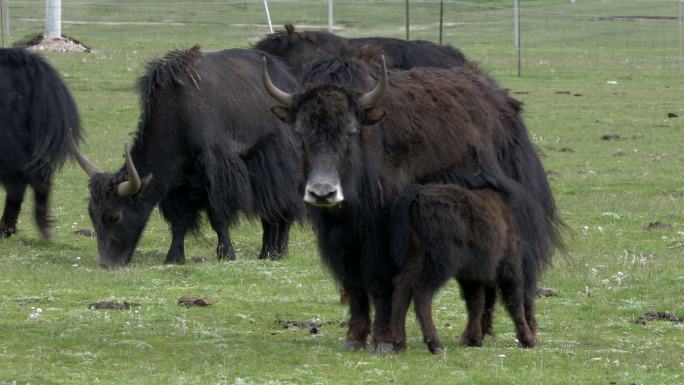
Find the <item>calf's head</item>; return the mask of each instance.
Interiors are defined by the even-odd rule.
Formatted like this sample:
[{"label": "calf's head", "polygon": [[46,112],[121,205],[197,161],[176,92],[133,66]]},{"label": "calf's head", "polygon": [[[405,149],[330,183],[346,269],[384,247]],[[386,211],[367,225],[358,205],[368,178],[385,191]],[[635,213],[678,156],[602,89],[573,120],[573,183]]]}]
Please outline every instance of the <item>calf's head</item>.
[{"label": "calf's head", "polygon": [[88,209],[90,217],[96,232],[100,265],[107,267],[122,266],[129,263],[133,253],[153,206],[140,201],[139,194],[152,178],[151,174],[141,179],[136,169],[130,154],[126,147],[125,151],[126,165],[126,172],[114,173],[104,173],[80,153],[74,141],[70,139],[70,149],[78,163],[90,178],[89,187],[91,193]]},{"label": "calf's head", "polygon": [[381,75],[377,85],[369,92],[362,94],[344,87],[332,84],[319,85],[296,95],[289,94],[277,88],[271,81],[264,63],[263,81],[267,92],[281,104],[271,108],[274,115],[292,126],[299,139],[303,154],[306,183],[304,193],[304,201],[310,205],[322,207],[334,207],[345,200],[345,194],[353,194],[356,189],[357,177],[363,166],[359,161],[362,149],[361,126],[376,124],[384,117],[385,111],[375,106],[387,91],[387,73],[383,56]]}]

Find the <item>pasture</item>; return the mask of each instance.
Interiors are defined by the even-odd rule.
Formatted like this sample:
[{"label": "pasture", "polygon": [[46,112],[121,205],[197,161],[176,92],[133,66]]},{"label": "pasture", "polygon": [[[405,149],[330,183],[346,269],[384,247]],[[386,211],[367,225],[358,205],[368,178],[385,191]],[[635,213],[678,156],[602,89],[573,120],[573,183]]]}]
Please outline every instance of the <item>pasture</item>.
[{"label": "pasture", "polygon": [[[455,282],[442,289],[435,302],[435,321],[448,353],[437,357],[428,353],[412,315],[408,316],[408,352],[387,357],[342,350],[347,307],[339,303],[339,292],[318,259],[314,234],[304,225],[291,232],[289,257],[280,261],[258,261],[261,233],[259,223],[245,220],[231,232],[238,260],[218,263],[214,255],[216,236],[207,225],[199,237],[187,239],[187,257],[205,257],[207,262],[173,266],[162,265],[171,235],[156,209],[129,267],[109,270],[98,267],[96,241],[78,231],[93,228],[87,213],[87,176],[71,161],[56,176],[52,205],[53,242],[41,242],[32,220],[32,198],[27,195],[16,236],[0,240],[0,383],[21,384],[376,384],[684,384],[684,323],[663,320],[635,323],[646,311],[665,311],[684,317],[684,80],[684,63],[677,62],[677,19],[655,17],[676,15],[674,1],[581,1],[573,5],[564,0],[530,1],[523,22],[523,77],[516,77],[510,1],[447,3],[445,41],[459,48],[525,103],[526,124],[543,160],[562,216],[571,231],[565,235],[568,253],[554,255],[554,266],[543,275],[539,286],[554,288],[558,296],[537,299],[540,344],[532,350],[517,349],[513,327],[501,304],[497,307],[496,340],[486,337],[483,348],[465,348],[456,343],[467,319]],[[112,172],[123,165],[123,148],[136,128],[139,111],[135,82],[146,62],[168,51],[200,43],[205,50],[247,46],[265,33],[262,2],[140,2],[127,0],[115,2],[63,1],[63,32],[94,48],[92,53],[44,53],[45,57],[59,70],[79,105],[86,142],[80,149],[101,168]],[[403,37],[404,2],[341,2],[336,2],[337,33],[347,36],[381,35]],[[272,2],[273,22],[324,26],[325,2]],[[42,0],[11,2],[13,40],[41,30]],[[436,5],[416,2],[412,38],[436,39]],[[212,306],[184,308],[176,303],[182,295],[195,295],[215,302]],[[139,304],[123,310],[91,310],[88,305],[101,300]]]}]

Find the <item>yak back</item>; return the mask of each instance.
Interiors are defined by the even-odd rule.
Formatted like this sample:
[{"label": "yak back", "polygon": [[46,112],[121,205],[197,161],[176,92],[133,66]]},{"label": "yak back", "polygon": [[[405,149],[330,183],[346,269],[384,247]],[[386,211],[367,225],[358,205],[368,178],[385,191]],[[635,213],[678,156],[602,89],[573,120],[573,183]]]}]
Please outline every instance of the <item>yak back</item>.
[{"label": "yak back", "polygon": [[[276,207],[285,205],[282,201],[292,201],[297,192],[289,192],[283,185],[290,182],[287,175],[296,172],[296,153],[288,129],[269,112],[272,104],[261,83],[262,58],[267,57],[270,77],[282,89],[292,91],[296,83],[280,61],[261,52],[249,49],[233,49],[204,53],[198,45],[187,50],[170,52],[165,56],[148,64],[146,74],[139,79],[138,84],[141,97],[141,115],[132,154],[135,163],[142,175],[153,173],[156,183],[142,191],[159,197],[159,188],[167,191],[183,183],[207,191],[210,206],[222,217],[239,208],[248,214],[255,212],[274,219],[279,215]],[[275,191],[284,188],[279,195],[259,185],[260,181],[274,184]],[[262,176],[249,179],[251,174]]]},{"label": "yak back", "polygon": [[392,260],[397,270],[404,269],[409,258],[415,258],[424,253],[425,257],[423,278],[426,282],[419,282],[418,286],[434,286],[438,287],[452,277],[491,282],[495,282],[497,266],[502,259],[513,259],[510,263],[514,265],[521,265],[521,255],[518,248],[519,234],[517,222],[505,196],[492,189],[470,190],[454,184],[410,185],[396,201],[393,207],[389,226]]},{"label": "yak back", "polygon": [[389,69],[408,69],[416,67],[429,67],[446,68],[463,65],[467,60],[461,51],[448,45],[441,45],[423,40],[406,40],[384,37],[345,38],[326,31],[296,31],[292,24],[285,24],[285,31],[280,31],[270,34],[255,44],[254,48],[270,53],[285,60],[293,73],[298,76],[307,72],[304,65],[322,54],[339,55],[346,47],[351,50],[360,50],[366,48],[377,48],[384,55]]},{"label": "yak back", "polygon": [[[0,148],[0,167],[9,167],[15,170],[19,168],[25,172],[49,175],[64,164],[68,152],[68,136],[70,128],[76,140],[80,140],[80,121],[77,107],[69,91],[57,72],[47,61],[38,55],[19,48],[0,48],[0,130],[1,139]],[[12,170],[0,170],[1,174]]]}]

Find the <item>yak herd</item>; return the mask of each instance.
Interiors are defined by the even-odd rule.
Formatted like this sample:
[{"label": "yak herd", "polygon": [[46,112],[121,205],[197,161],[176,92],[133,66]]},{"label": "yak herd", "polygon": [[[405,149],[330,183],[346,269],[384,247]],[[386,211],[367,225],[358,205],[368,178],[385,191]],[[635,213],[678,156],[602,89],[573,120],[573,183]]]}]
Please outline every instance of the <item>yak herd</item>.
[{"label": "yak herd", "polygon": [[499,295],[515,326],[519,347],[533,347],[538,342],[534,303],[538,275],[549,263],[554,250],[563,246],[558,230],[562,226],[546,176],[523,121],[521,104],[455,48],[427,42],[376,37],[348,39],[326,32],[297,31],[289,24],[284,30],[267,36],[251,48],[204,52],[198,46],[170,53],[148,64],[146,74],[138,80],[141,111],[133,145],[124,149],[126,163],[116,172],[104,172],[79,152],[80,124],[76,105],[56,71],[40,57],[21,49],[0,49],[0,181],[8,192],[0,226],[0,237],[12,236],[27,184],[35,191],[36,221],[43,237],[49,238],[48,198],[52,177],[70,152],[89,177],[89,214],[96,232],[100,265],[110,267],[128,264],[151,212],[156,205],[171,228],[172,238],[165,263],[185,263],[184,236],[199,229],[202,210],[218,236],[217,257],[230,260],[236,258],[228,231],[240,213],[261,219],[263,234],[260,259],[277,259],[287,254],[289,229],[294,222],[308,222],[313,227],[322,259],[348,297],[350,315],[344,348],[363,349],[371,338],[370,350],[384,354],[406,348],[405,318],[412,301],[429,352],[444,352],[431,316],[434,293],[451,278],[458,280],[468,316],[461,343],[481,347],[484,335],[493,333],[494,308]]}]

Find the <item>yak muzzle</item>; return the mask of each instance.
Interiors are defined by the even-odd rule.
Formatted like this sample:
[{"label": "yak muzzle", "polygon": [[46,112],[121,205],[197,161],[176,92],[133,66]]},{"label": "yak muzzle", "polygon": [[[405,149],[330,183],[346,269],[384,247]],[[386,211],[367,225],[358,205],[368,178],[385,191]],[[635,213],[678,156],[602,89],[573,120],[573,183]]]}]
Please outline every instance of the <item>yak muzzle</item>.
[{"label": "yak muzzle", "polygon": [[344,197],[342,192],[342,188],[339,182],[327,181],[317,181],[313,182],[307,182],[305,190],[304,201],[308,204],[321,207],[330,207],[336,205],[344,200]]}]

